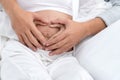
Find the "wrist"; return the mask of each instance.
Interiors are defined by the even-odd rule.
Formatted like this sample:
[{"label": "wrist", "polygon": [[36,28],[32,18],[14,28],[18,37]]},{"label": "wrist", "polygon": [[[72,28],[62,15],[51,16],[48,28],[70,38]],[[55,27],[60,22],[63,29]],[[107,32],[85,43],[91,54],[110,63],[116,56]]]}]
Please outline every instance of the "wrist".
[{"label": "wrist", "polygon": [[104,22],[101,18],[97,18],[93,19],[89,21],[83,23],[87,30],[87,35],[89,36],[97,34],[99,32],[105,28],[106,28],[106,24]]},{"label": "wrist", "polygon": [[88,27],[86,24],[87,23],[81,22],[73,22],[75,23],[74,26],[75,27],[77,27],[76,30],[75,30],[80,39],[80,41],[89,36],[89,32]]},{"label": "wrist", "polygon": [[90,36],[89,26],[88,23],[84,22],[78,24],[82,25],[81,26],[82,30],[84,34],[83,35],[83,39],[89,36]]}]

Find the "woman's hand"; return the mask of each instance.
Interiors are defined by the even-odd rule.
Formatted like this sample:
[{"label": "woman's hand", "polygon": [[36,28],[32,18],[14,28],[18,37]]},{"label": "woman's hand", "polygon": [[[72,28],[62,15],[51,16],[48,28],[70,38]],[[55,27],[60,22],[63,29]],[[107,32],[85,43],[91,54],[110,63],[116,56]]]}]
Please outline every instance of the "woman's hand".
[{"label": "woman's hand", "polygon": [[45,21],[38,15],[36,14],[38,13],[28,12],[21,9],[19,9],[17,10],[10,15],[10,17],[13,28],[15,31],[21,43],[22,43],[30,48],[35,51],[38,49],[36,48],[42,48],[42,44],[46,42],[46,40],[43,36],[40,31],[39,32],[35,25],[34,20],[39,20],[39,23],[40,21],[42,25],[46,25],[46,23],[42,21]]},{"label": "woman's hand", "polygon": [[52,51],[50,53],[50,55],[55,55],[60,54],[69,50],[77,44],[84,38],[87,36],[88,36],[88,32],[87,27],[83,24],[85,23],[81,23],[70,20],[64,19],[60,19],[55,21],[52,23],[57,23],[65,25],[65,27],[66,29],[61,33],[55,35],[47,41],[46,45],[45,43],[46,48],[44,49]]},{"label": "woman's hand", "polygon": [[24,44],[30,48],[35,51],[37,48],[42,48],[42,44],[45,43],[46,40],[45,39],[42,34],[38,31],[34,23],[34,20],[38,20],[41,21],[42,26],[43,25],[45,25],[43,21],[44,21],[40,16],[35,13],[25,11],[22,9],[21,8],[17,2],[17,0],[0,0],[0,2],[4,8],[6,12],[9,16],[10,17],[13,28],[15,31],[20,41],[20,42]]}]

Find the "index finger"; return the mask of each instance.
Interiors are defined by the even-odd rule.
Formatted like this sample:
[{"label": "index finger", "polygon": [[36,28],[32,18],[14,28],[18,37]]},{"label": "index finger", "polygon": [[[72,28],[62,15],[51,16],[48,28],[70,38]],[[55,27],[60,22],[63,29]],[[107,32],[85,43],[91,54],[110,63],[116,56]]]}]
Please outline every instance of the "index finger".
[{"label": "index finger", "polygon": [[40,31],[39,31],[36,27],[31,30],[32,33],[35,37],[42,45],[46,43],[46,39]]},{"label": "index finger", "polygon": [[61,32],[63,31],[59,32],[52,37],[46,42],[45,46],[49,46],[57,43],[58,42],[59,42],[64,39],[67,35],[66,36],[65,32]]}]

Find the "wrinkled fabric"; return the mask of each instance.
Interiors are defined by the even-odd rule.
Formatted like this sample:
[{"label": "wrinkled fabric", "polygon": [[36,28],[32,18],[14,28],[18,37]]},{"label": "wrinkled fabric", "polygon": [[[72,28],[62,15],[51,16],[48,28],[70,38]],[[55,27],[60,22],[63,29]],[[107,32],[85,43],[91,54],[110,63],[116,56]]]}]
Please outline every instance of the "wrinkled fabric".
[{"label": "wrinkled fabric", "polygon": [[13,40],[11,40],[6,43],[5,47],[2,52],[2,61],[1,76],[2,80],[34,80],[93,80],[93,79],[83,67],[81,66],[80,65],[76,58],[72,56],[65,56],[58,58],[55,60],[49,63],[49,65],[45,65],[43,60],[40,59],[43,58],[47,60],[48,60],[48,58],[42,57],[39,55],[43,53],[40,53],[34,52],[17,41]]},{"label": "wrinkled fabric", "polygon": [[95,80],[120,80],[120,35],[119,37],[120,31],[120,20],[118,21],[105,29],[99,33],[92,37],[90,37],[85,40],[74,49],[76,49],[75,52],[76,55],[75,56],[79,61],[81,65],[91,73]]},{"label": "wrinkled fabric", "polygon": [[[89,0],[89,2],[86,0],[85,0],[82,2],[80,0],[76,0],[76,3],[73,3],[73,12],[74,14],[73,19],[77,21],[84,21],[89,20],[95,17],[101,13],[105,10],[109,9],[105,5],[106,3],[101,0],[103,3],[99,4],[98,6],[96,5],[91,4]],[[21,70],[22,67],[16,66],[18,64],[13,64],[16,62],[14,62],[15,60],[13,60],[17,58],[19,57],[15,57],[14,59],[12,58],[14,57],[10,58],[6,57],[8,58],[3,59],[2,66],[3,66],[2,71],[3,72],[2,75],[3,76],[2,79],[8,80],[8,79],[15,80],[19,79],[18,80],[22,78],[22,80],[29,80],[31,79],[36,80],[40,78],[41,76],[37,75],[35,75],[25,72],[23,72],[27,70],[26,69],[30,69],[27,67],[26,67],[24,71],[23,69]],[[18,40],[18,39],[15,33],[12,28],[11,23],[8,16],[7,15],[3,9],[1,10],[0,11],[0,36],[4,37]],[[36,73],[37,74],[44,74],[44,75],[43,77],[42,75],[42,79],[47,80],[49,80],[53,79],[48,73],[48,71],[51,69],[47,69],[47,71],[43,68],[41,62],[39,65],[37,62],[42,61],[39,60],[33,63],[36,65],[38,65],[36,66],[41,68],[35,68],[35,72],[32,68],[32,70],[28,70],[28,72],[31,71],[33,71],[34,74]],[[10,51],[4,52],[6,48],[3,51],[3,53],[14,53],[14,51]],[[28,61],[30,62],[27,61],[26,63],[30,63],[34,61],[32,60]],[[55,73],[54,72],[57,68],[52,72],[51,71],[51,75]],[[18,76],[11,75],[11,72],[17,75]],[[83,3],[84,5],[80,5],[80,8],[78,8],[80,3],[81,4]],[[79,71],[83,71],[82,73],[84,73],[84,69],[83,70],[82,69]],[[19,60],[18,62],[16,61],[18,63],[19,63],[19,61],[23,62],[21,61],[23,60]],[[86,72],[85,70],[85,74],[89,75]],[[116,79],[119,78],[119,74],[117,78],[116,76]],[[2,43],[0,44],[4,46],[4,44]],[[85,5],[87,4],[89,4],[89,6]],[[90,5],[94,5],[92,6],[90,8]],[[9,66],[14,66],[12,67],[7,67]],[[94,0],[90,0],[92,1],[96,1],[95,0]],[[97,1],[101,1],[100,0],[96,0]],[[88,69],[86,66],[84,67]],[[96,76],[94,77],[98,77],[100,76]],[[0,40],[3,41],[3,39]],[[18,50],[17,54],[19,52]],[[8,31],[5,30],[7,29]],[[100,9],[100,13],[99,11]],[[28,53],[27,51],[26,53]],[[83,59],[82,57],[81,59]],[[22,66],[24,66],[23,64]],[[62,68],[61,66],[60,68]],[[5,73],[4,71],[5,69]],[[55,75],[57,75],[56,73]],[[15,48],[16,50],[16,47]],[[24,60],[23,61],[24,63]],[[38,73],[37,72],[38,70]],[[8,75],[5,75],[6,74]],[[31,76],[32,75],[34,76]],[[83,77],[84,79],[84,76]],[[46,78],[47,76],[47,79]]]},{"label": "wrinkled fabric", "polygon": [[103,19],[107,26],[109,26],[115,22],[120,19],[120,13],[119,15],[120,9],[120,0],[104,0],[110,2],[111,2],[113,7],[112,8],[107,10],[107,11],[104,12],[97,16]]}]

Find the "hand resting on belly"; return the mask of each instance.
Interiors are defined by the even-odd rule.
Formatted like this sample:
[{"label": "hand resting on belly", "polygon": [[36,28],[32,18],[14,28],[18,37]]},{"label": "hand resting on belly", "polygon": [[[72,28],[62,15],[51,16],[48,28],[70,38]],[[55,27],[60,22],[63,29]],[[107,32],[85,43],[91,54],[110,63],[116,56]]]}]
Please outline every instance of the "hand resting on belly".
[{"label": "hand resting on belly", "polygon": [[[43,35],[46,39],[47,40],[48,40],[54,35],[58,33],[60,33],[65,30],[65,26],[61,24],[50,24],[44,25],[40,23],[42,22],[38,21],[34,21],[35,24],[37,28]],[[53,20],[60,19],[58,18],[63,18],[72,19],[71,16],[68,15],[60,12],[54,11],[50,11],[46,10],[48,11],[43,11],[35,12],[44,18],[44,20],[48,20],[46,21],[51,22]]]}]

